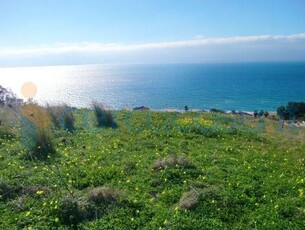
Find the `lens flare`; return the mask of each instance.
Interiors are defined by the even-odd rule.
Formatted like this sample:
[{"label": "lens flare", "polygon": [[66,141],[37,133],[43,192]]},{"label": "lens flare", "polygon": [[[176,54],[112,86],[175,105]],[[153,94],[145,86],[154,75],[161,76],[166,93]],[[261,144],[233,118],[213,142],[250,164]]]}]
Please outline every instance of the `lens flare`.
[{"label": "lens flare", "polygon": [[34,83],[30,82],[27,82],[23,84],[21,88],[21,92],[24,98],[34,98],[36,96],[37,92],[37,87]]}]

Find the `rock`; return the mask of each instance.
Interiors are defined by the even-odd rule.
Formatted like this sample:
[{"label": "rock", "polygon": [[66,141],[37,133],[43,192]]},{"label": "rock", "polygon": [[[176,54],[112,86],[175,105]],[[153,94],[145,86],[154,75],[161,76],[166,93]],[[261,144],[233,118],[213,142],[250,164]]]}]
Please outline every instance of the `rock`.
[{"label": "rock", "polygon": [[225,111],[213,108],[213,109],[210,110],[211,113],[218,113],[225,114]]},{"label": "rock", "polygon": [[150,109],[149,108],[144,106],[139,106],[141,107],[137,107],[133,108],[133,110],[138,111],[150,111]]},{"label": "rock", "polygon": [[237,113],[239,114],[237,115],[243,115],[250,116],[254,116],[250,113],[241,111]]}]

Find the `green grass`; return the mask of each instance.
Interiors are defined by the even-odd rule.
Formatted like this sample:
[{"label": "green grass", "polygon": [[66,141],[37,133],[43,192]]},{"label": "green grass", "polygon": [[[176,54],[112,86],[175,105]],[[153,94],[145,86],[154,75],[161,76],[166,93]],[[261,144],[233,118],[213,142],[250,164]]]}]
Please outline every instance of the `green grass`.
[{"label": "green grass", "polygon": [[22,135],[15,132],[22,133],[23,127],[14,127],[14,135],[8,137],[0,134],[0,229],[65,229],[69,228],[90,229],[302,229],[305,225],[305,134],[304,130],[286,127],[281,131],[276,121],[268,120],[260,122],[251,118],[207,113],[193,113],[147,112],[125,111],[113,112],[117,128],[96,127],[96,121],[93,110],[74,110],[76,132],[71,133],[61,129],[53,129],[52,134],[54,146],[56,153],[43,160],[28,159],[24,157],[29,151]]}]

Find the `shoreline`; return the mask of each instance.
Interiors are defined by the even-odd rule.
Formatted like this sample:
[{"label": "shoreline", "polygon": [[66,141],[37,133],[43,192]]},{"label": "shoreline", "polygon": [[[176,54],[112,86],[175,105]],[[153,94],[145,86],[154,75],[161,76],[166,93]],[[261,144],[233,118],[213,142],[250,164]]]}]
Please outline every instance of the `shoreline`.
[{"label": "shoreline", "polygon": [[[184,113],[185,111],[184,109],[166,108],[162,109],[149,109],[150,111],[157,112],[177,112]],[[241,114],[254,116],[254,112],[246,110],[234,110],[236,114]],[[188,112],[206,112],[213,113],[213,111],[206,109],[189,109]],[[231,110],[223,110],[219,109],[219,110],[223,111],[219,113],[226,114],[235,114],[231,112],[233,111]],[[141,109],[137,110],[134,110],[134,108],[130,108],[126,109],[113,109],[113,111],[130,110],[137,111],[141,111]],[[275,111],[268,111],[269,115],[277,115],[277,112]]]},{"label": "shoreline", "polygon": [[[185,109],[169,108],[165,108],[157,109],[151,108],[147,106],[139,106],[127,108],[115,109],[110,108],[112,107],[104,106],[108,109],[112,111],[120,111],[124,110],[137,111],[143,111],[147,110],[155,112],[185,112]],[[224,110],[217,108],[218,109],[216,110],[222,111],[219,113],[228,114],[233,114],[232,111],[235,111],[236,114],[241,113],[247,114],[250,115],[254,116],[254,111],[244,110]],[[189,109],[188,112],[213,112],[212,109],[198,109],[194,108],[196,109]],[[277,115],[277,111],[269,110],[264,110],[262,111],[266,111],[270,114],[268,115]],[[72,108],[79,109],[91,109],[91,107],[83,107],[71,106]],[[145,107],[147,109],[141,109],[141,107]],[[57,104],[55,104],[51,106],[57,106]],[[257,110],[258,112],[261,110]],[[216,108],[212,108],[215,109],[216,109]]]}]

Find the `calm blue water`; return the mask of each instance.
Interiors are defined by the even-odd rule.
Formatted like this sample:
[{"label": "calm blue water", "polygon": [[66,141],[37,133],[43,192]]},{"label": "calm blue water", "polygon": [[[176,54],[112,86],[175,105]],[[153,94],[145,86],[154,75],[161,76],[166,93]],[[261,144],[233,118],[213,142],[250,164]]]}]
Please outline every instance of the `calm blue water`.
[{"label": "calm blue water", "polygon": [[23,83],[29,81],[35,83],[38,87],[38,93],[34,99],[40,102],[66,102],[72,106],[84,107],[89,106],[92,100],[98,100],[108,105],[114,109],[129,108],[144,105],[154,109],[183,109],[186,104],[193,109],[207,109],[216,108],[226,110],[241,110],[250,111],[262,109],[271,111],[275,111],[278,106],[283,105],[290,101],[305,101],[305,63],[270,63],[266,64],[186,64],[152,65],[95,65],[40,67],[20,68],[0,68],[0,84],[11,88],[18,94]]}]

